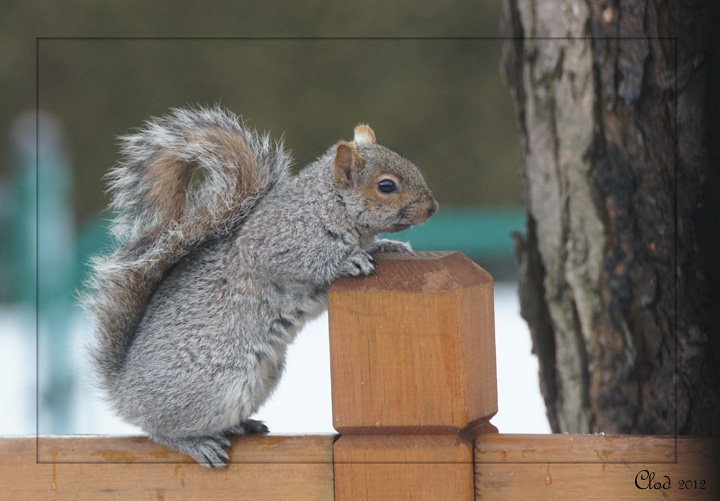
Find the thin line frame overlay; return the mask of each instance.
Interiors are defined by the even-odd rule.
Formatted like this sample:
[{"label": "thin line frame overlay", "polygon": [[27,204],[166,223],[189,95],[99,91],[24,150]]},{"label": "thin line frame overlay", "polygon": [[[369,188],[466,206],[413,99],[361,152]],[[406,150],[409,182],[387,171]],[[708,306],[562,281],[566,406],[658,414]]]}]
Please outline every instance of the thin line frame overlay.
[{"label": "thin line frame overlay", "polygon": [[[40,280],[39,265],[39,152],[39,109],[40,41],[48,42],[64,40],[87,41],[109,40],[116,41],[144,40],[151,41],[238,41],[243,42],[286,41],[435,41],[532,40],[592,40],[596,37],[501,37],[497,36],[459,37],[75,37],[36,37],[35,52],[35,168],[36,172],[35,203],[36,226],[35,231],[35,253],[36,265],[35,288],[36,388],[36,464],[127,464],[127,461],[102,461],[89,458],[85,461],[40,461],[40,441],[42,437],[39,429],[40,401],[39,384],[40,350],[39,327],[40,322],[39,301]],[[315,461],[265,461],[261,462],[234,461],[230,464],[429,464],[474,464],[474,452],[472,461],[418,461],[389,462],[359,461],[355,462]],[[678,249],[677,220],[679,207],[678,202],[678,165],[679,145],[677,83],[677,78],[674,82],[675,100],[674,104],[675,138],[675,212],[674,216],[675,252],[674,258],[677,263]],[[599,458],[595,461],[555,462],[541,461],[483,461],[482,464],[648,464],[648,461],[604,461]],[[678,388],[678,355],[677,316],[679,305],[677,274],[675,280],[675,398],[675,410],[677,416]],[[675,76],[678,71],[678,37],[608,37],[612,40],[668,40],[673,42],[675,55]],[[674,441],[675,445],[674,460],[666,461],[653,461],[653,464],[677,464],[678,436],[677,431],[678,421],[676,417]],[[153,462],[132,461],[133,464],[194,464],[192,462],[151,461]]]}]

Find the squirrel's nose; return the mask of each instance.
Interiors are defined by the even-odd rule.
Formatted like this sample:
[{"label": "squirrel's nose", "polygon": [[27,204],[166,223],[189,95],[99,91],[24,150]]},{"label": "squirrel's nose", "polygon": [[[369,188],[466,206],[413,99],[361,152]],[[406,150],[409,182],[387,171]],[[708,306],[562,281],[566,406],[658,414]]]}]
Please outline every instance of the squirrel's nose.
[{"label": "squirrel's nose", "polygon": [[432,205],[427,210],[427,217],[428,219],[438,211],[439,207],[439,205],[436,200],[432,199]]}]

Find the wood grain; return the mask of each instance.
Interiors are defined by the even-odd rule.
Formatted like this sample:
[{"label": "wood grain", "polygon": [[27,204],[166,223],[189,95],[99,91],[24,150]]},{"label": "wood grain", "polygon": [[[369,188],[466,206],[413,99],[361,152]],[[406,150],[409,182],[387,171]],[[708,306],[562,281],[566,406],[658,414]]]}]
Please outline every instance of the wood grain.
[{"label": "wood grain", "polygon": [[[242,500],[271,499],[283,500],[290,499],[333,499],[332,435],[287,437],[272,436],[233,438],[232,462],[228,468],[215,470],[193,463],[187,458],[157,445],[142,437],[64,436],[40,437],[37,443],[35,437],[0,438],[0,499],[22,500],[27,499],[116,499],[120,500],[149,499],[238,499]],[[41,452],[36,463],[36,444]]]},{"label": "wood grain", "polygon": [[[156,443],[143,436],[95,436],[69,435],[65,436],[38,436],[38,461],[42,463],[46,462],[67,463],[133,463],[137,462],[152,463],[196,463],[193,459]],[[231,463],[281,463],[285,464],[300,463],[332,463],[332,455],[328,445],[332,443],[333,435],[250,435],[231,438],[232,450],[229,454]]]},{"label": "wood grain", "polygon": [[[707,438],[687,437],[611,435],[514,435],[497,434],[479,436],[475,444],[475,477],[476,499],[490,500],[521,499],[555,500],[598,499],[637,499],[649,497],[666,499],[715,500],[720,494],[717,475],[720,470],[718,442]],[[650,472],[654,475],[652,484],[669,488],[647,489]],[[684,486],[690,485],[691,489],[680,489]]]},{"label": "wood grain", "polygon": [[339,437],[334,446],[335,468],[335,500],[471,500],[474,487],[472,445],[459,439],[456,435],[348,435]]},{"label": "wood grain", "polygon": [[378,256],[378,277],[340,279],[329,291],[329,310],[333,411],[333,425],[341,434],[406,433],[454,433],[493,416],[497,410],[492,277],[488,273],[460,253],[435,253],[391,254]]}]

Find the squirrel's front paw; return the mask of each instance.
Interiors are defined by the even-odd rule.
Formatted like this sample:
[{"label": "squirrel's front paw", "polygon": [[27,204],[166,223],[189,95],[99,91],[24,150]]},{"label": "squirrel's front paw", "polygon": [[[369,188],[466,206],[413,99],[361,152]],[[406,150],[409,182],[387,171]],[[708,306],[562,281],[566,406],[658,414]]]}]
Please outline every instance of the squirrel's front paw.
[{"label": "squirrel's front paw", "polygon": [[357,250],[351,254],[351,255],[346,262],[343,269],[343,275],[358,276],[369,276],[371,273],[377,275],[375,268],[376,262],[368,252],[361,250]]},{"label": "squirrel's front paw", "polygon": [[378,239],[374,244],[371,252],[375,253],[378,252],[382,253],[405,252],[412,252],[411,246],[407,243],[402,242],[388,239]]}]

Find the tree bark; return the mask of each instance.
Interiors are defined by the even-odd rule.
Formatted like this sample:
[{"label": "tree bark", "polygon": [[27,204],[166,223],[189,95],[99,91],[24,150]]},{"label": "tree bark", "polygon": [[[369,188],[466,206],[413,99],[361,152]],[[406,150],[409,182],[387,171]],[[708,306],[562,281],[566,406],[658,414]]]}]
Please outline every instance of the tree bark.
[{"label": "tree bark", "polygon": [[514,97],[522,135],[523,167],[528,218],[525,238],[515,235],[520,281],[521,313],[529,324],[540,367],[541,388],[553,432],[664,433],[716,434],[720,431],[716,339],[710,335],[708,263],[700,260],[704,226],[696,220],[710,171],[707,123],[703,118],[706,90],[707,7],[701,1],[627,0],[505,0],[504,29],[507,40],[502,68]]}]

